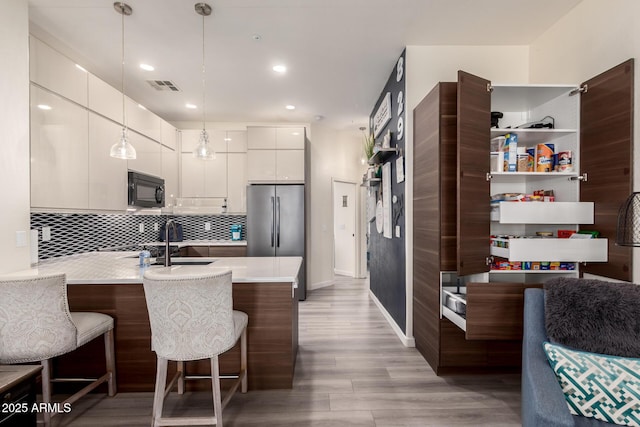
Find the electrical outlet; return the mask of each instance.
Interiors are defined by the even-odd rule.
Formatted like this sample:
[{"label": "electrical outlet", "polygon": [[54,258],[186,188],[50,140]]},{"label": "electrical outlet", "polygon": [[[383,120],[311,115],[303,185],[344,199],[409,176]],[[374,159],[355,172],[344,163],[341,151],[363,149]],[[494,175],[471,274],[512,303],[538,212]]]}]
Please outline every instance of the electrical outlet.
[{"label": "electrical outlet", "polygon": [[140,233],[144,233],[144,223],[139,223],[139,231]]},{"label": "electrical outlet", "polygon": [[42,241],[45,242],[50,241],[51,239],[51,227],[42,227]]},{"label": "electrical outlet", "polygon": [[210,231],[211,229],[211,224],[210,222],[206,222],[204,223],[205,231]]},{"label": "electrical outlet", "polygon": [[156,221],[156,223],[154,223],[154,231],[156,231],[156,233],[159,229],[159,225]]},{"label": "electrical outlet", "polygon": [[401,236],[401,230],[400,226],[395,226],[395,234],[397,238],[400,238]]}]

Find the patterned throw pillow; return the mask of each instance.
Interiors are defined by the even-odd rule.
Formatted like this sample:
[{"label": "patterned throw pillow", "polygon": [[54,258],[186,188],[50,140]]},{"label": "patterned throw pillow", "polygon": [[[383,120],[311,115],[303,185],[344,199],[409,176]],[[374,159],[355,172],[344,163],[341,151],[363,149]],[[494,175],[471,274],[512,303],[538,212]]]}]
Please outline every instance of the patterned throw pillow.
[{"label": "patterned throw pillow", "polygon": [[562,346],[544,342],[544,347],[547,357],[563,390],[570,412],[575,415],[594,418],[603,421],[620,425],[640,427],[640,359],[618,357],[572,350]]}]

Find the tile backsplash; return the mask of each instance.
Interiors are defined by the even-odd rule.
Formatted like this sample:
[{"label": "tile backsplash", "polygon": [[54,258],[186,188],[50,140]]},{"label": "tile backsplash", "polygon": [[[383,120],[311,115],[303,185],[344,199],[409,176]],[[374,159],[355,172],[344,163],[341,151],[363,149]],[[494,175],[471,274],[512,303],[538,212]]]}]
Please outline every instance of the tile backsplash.
[{"label": "tile backsplash", "polygon": [[[37,229],[39,234],[38,258],[43,259],[105,249],[122,250],[135,250],[139,248],[139,244],[158,241],[161,227],[169,217],[182,224],[184,240],[230,239],[230,227],[234,224],[242,224],[242,239],[246,240],[246,215],[142,215],[120,214],[31,213],[31,229]],[[42,241],[42,227],[51,227],[51,241]],[[210,230],[206,230],[206,223],[210,224]],[[157,224],[158,231],[154,230]]]}]

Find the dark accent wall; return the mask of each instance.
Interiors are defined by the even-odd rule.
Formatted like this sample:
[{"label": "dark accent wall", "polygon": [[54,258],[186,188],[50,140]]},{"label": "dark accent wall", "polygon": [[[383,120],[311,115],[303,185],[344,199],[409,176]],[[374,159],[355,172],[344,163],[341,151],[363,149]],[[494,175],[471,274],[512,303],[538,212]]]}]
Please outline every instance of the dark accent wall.
[{"label": "dark accent wall", "polygon": [[[370,260],[370,286],[371,290],[405,334],[406,332],[406,293],[405,214],[404,210],[405,190],[405,182],[397,183],[397,168],[396,161],[399,155],[393,155],[385,161],[391,163],[391,197],[395,195],[397,199],[397,203],[392,203],[391,223],[392,227],[392,238],[387,238],[377,231],[375,223],[371,223],[369,244]],[[391,119],[376,139],[376,143],[382,144],[382,139],[389,129],[391,132],[390,148],[396,146],[404,153],[406,133],[402,127],[406,124],[405,97],[405,51],[403,51],[373,109],[370,117],[372,122],[374,116],[387,93],[391,93]],[[395,226],[400,226],[400,237],[396,237]],[[381,186],[379,190],[371,190],[379,193],[378,200],[383,196]],[[373,124],[369,132],[373,133]]]},{"label": "dark accent wall", "polygon": [[[246,241],[246,215],[186,215],[180,216],[152,215],[107,214],[43,213],[31,213],[31,229],[37,229],[39,233],[38,251],[40,259],[71,255],[86,252],[95,251],[102,248],[120,248],[120,250],[136,250],[142,248],[141,244],[159,241],[159,231],[153,231],[156,223],[160,229],[168,218],[173,218],[183,226],[183,235],[185,240],[210,240],[217,239],[230,240],[230,227],[233,223],[242,225],[242,239]],[[47,242],[42,242],[42,227],[51,227],[51,240]],[[205,222],[210,222],[211,230],[205,230]],[[140,233],[139,228],[140,224],[144,224],[144,232]]]}]

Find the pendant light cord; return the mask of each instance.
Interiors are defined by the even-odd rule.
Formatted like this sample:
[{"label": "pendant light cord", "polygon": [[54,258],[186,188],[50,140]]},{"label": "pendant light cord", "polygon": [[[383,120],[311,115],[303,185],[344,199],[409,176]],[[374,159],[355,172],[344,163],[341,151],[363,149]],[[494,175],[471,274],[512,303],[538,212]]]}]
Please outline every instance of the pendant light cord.
[{"label": "pendant light cord", "polygon": [[124,55],[125,43],[125,6],[124,2],[120,2],[122,20],[121,23],[121,88],[122,98],[123,120],[123,129],[126,130],[127,126],[126,127],[125,104],[125,93],[124,89],[125,85],[124,81],[125,53]]},{"label": "pendant light cord", "polygon": [[203,118],[203,131],[205,131],[205,86],[206,88],[205,79],[205,16],[203,13],[202,18],[202,76],[203,100],[202,104]]}]

